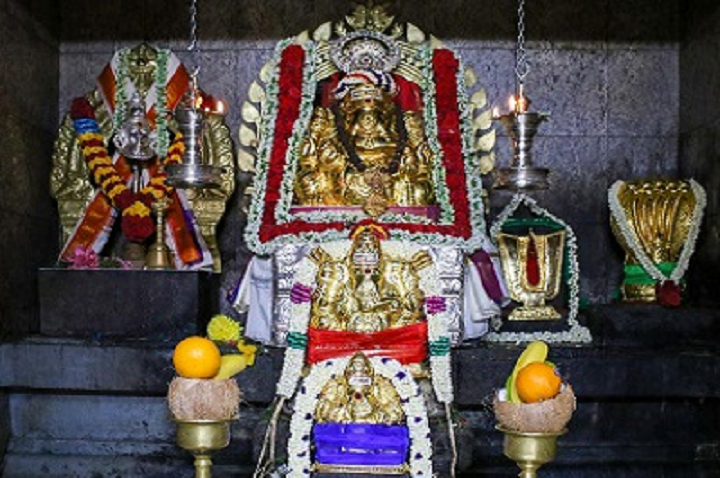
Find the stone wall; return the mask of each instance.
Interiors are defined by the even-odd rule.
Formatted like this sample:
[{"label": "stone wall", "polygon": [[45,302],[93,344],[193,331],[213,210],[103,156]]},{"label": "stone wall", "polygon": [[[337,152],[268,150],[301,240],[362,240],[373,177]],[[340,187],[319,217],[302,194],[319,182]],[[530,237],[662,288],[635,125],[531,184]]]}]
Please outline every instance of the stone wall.
[{"label": "stone wall", "polygon": [[37,286],[37,267],[53,262],[57,248],[57,228],[56,209],[48,193],[52,146],[57,124],[58,81],[58,38],[59,8],[56,2],[48,0],[29,2],[12,0],[0,2],[0,56],[3,60],[3,66],[0,70],[0,205],[0,269],[3,279],[0,283],[0,332],[23,332],[36,330],[38,321]]},{"label": "stone wall", "polygon": [[[529,55],[532,66],[526,84],[536,109],[552,112],[552,120],[541,127],[535,151],[537,164],[552,168],[551,190],[535,195],[542,205],[572,225],[580,241],[581,294],[592,303],[610,302],[621,276],[622,255],[609,231],[605,192],[615,179],[676,174],[679,106],[679,8],[676,0],[654,2],[607,0],[590,2],[540,0],[528,3],[526,20]],[[146,2],[67,0],[63,4],[59,112],[65,113],[71,99],[93,88],[95,77],[116,49],[146,40],[175,49],[183,60],[201,65],[200,84],[210,93],[226,100],[231,108],[227,120],[236,142],[242,102],[247,98],[248,87],[270,55],[277,40],[340,18],[350,10],[351,1],[246,1],[219,0],[200,4],[200,53],[195,59],[187,56],[188,12],[176,2],[161,1]],[[514,87],[515,3],[455,1],[433,2],[414,1],[397,2],[397,20],[410,22],[435,35],[460,52],[467,64],[473,67],[494,105],[504,106]],[[224,263],[223,288],[230,290],[241,275],[249,257],[240,237],[244,222],[236,195],[229,209],[219,237]],[[507,140],[498,128],[497,156],[499,164],[507,166],[510,154]],[[509,199],[508,193],[493,193],[490,220]]]},{"label": "stone wall", "polygon": [[700,300],[718,301],[717,293],[720,288],[720,281],[716,272],[720,264],[720,80],[720,7],[713,1],[694,1],[688,6],[683,24],[685,30],[684,41],[680,51],[681,83],[680,94],[682,107],[680,117],[680,171],[682,176],[694,178],[705,187],[707,194],[707,204],[706,215],[690,270],[691,286]]}]

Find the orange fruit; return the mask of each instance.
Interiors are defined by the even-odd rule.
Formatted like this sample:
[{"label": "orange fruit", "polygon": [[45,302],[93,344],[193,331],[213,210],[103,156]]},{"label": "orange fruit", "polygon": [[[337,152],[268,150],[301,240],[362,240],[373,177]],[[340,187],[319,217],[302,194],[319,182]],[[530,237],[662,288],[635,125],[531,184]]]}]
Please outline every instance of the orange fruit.
[{"label": "orange fruit", "polygon": [[561,377],[557,374],[554,366],[545,362],[532,362],[519,371],[516,378],[516,385],[519,398],[525,403],[533,403],[552,398],[556,396],[560,391],[562,383]]},{"label": "orange fruit", "polygon": [[217,346],[212,340],[198,336],[191,336],[180,341],[176,346],[173,353],[173,364],[178,375],[187,378],[211,378],[215,376],[219,370],[221,365],[221,354]]}]

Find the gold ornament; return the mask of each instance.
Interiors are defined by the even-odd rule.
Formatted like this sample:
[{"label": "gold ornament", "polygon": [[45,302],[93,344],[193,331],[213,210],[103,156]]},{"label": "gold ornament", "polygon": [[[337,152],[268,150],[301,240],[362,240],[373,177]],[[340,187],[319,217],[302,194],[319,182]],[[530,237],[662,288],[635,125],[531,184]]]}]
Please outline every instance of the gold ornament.
[{"label": "gold ornament", "polygon": [[695,242],[704,204],[704,194],[701,187],[688,181],[666,179],[662,180],[638,180],[615,183],[610,193],[611,227],[616,238],[625,251],[625,279],[622,286],[623,300],[653,302],[657,300],[655,283],[670,280],[677,282],[682,278]]},{"label": "gold ornament", "polygon": [[[512,235],[500,232],[497,237],[503,272],[511,297],[515,301],[522,302],[522,306],[516,308],[509,316],[509,320],[552,320],[561,318],[560,314],[550,305],[546,305],[544,301],[554,299],[559,292],[562,278],[562,271],[565,237],[565,231],[559,231],[548,234],[535,234],[531,229],[528,235]],[[529,263],[537,264],[537,277],[531,277],[528,268]]]},{"label": "gold ornament", "polygon": [[[425,168],[433,166],[439,159],[433,157],[425,136],[422,115],[415,112],[404,112],[402,119],[407,134],[408,152],[401,151],[405,161],[393,179],[393,190],[383,194],[394,199],[380,205],[377,194],[370,199],[354,201],[345,200],[342,173],[346,168],[348,151],[340,149],[340,140],[334,136],[334,114],[330,108],[316,108],[302,146],[303,150],[294,181],[294,204],[312,206],[362,205],[370,216],[381,214],[387,206],[411,204],[416,205],[434,204],[432,181],[427,181]],[[399,76],[418,85],[423,85],[425,65],[422,52],[425,47],[442,48],[442,42],[410,23],[397,23],[385,5],[375,4],[371,6],[358,5],[342,22],[325,22],[313,31],[304,31],[296,36],[295,41],[300,45],[313,40],[315,47],[313,75],[319,83],[335,74],[369,67]],[[238,166],[241,171],[250,175],[255,174],[258,147],[262,142],[263,132],[261,111],[266,111],[267,94],[266,89],[275,68],[274,62],[270,61],[262,67],[258,80],[252,83],[248,91],[248,98],[241,110],[243,123],[239,130]],[[471,68],[465,68],[463,75],[470,97],[468,111],[475,141],[468,153],[478,157],[479,173],[486,176],[495,166],[495,130],[492,123],[492,112],[485,93]],[[256,193],[250,181],[242,193],[249,200]],[[421,133],[419,142],[413,138],[414,130]],[[317,149],[318,139],[323,139],[323,148]],[[396,125],[383,124],[387,128],[398,130]],[[330,185],[341,185],[338,190]],[[358,184],[364,183],[360,177]]]},{"label": "gold ornament", "polygon": [[428,252],[421,251],[408,260],[386,256],[383,252],[379,240],[370,229],[364,229],[355,236],[352,247],[346,256],[336,260],[320,247],[311,252],[310,258],[318,264],[317,287],[313,297],[310,322],[311,326],[319,329],[368,333],[404,326],[424,320],[423,306],[425,297],[419,286],[418,272],[432,263]]},{"label": "gold ornament", "polygon": [[343,376],[329,380],[322,390],[315,412],[315,419],[317,423],[346,423],[397,424],[403,423],[404,419],[400,397],[389,379],[375,374],[372,366],[366,355],[357,352],[349,361]]}]

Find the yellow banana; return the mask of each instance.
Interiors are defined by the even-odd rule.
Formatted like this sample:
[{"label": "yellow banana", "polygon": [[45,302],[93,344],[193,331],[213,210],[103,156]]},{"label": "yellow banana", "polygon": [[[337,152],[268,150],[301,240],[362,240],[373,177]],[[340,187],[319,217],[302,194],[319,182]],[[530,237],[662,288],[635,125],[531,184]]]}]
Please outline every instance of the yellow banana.
[{"label": "yellow banana", "polygon": [[534,341],[529,343],[526,348],[519,357],[511,374],[506,383],[508,401],[514,403],[523,403],[517,392],[516,380],[518,372],[528,364],[534,362],[543,362],[546,360],[548,353],[548,348],[547,344],[541,341]]},{"label": "yellow banana", "polygon": [[237,349],[241,352],[246,359],[247,363],[247,366],[254,366],[255,360],[257,349],[257,345],[248,344],[243,341],[239,341],[237,345]]},{"label": "yellow banana", "polygon": [[221,365],[219,371],[213,378],[219,380],[231,378],[242,371],[248,366],[246,357],[242,355],[233,354],[229,355],[223,355],[221,358]]}]

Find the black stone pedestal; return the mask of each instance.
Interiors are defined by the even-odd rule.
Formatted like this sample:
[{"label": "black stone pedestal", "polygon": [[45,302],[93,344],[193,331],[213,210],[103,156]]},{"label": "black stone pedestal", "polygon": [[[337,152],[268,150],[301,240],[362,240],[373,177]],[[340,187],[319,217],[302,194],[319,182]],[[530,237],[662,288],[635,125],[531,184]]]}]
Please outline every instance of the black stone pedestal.
[{"label": "black stone pedestal", "polygon": [[39,275],[40,319],[40,333],[45,336],[98,338],[111,337],[135,339],[173,340],[201,332],[212,314],[213,295],[217,288],[217,274],[203,271],[154,271],[113,269],[95,270],[40,269]]}]

